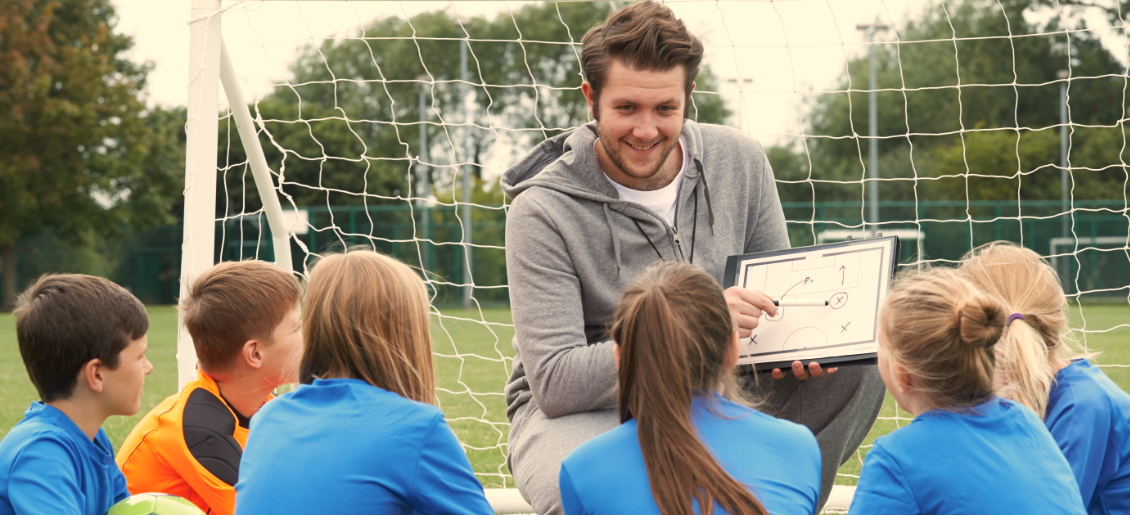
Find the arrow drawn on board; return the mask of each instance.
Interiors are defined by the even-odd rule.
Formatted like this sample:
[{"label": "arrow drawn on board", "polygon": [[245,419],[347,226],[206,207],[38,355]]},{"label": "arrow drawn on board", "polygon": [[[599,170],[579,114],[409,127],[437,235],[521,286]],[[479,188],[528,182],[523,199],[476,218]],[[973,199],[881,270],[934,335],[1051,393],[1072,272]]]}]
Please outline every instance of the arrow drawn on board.
[{"label": "arrow drawn on board", "polygon": [[846,279],[846,265],[841,265],[840,270],[842,273],[841,285],[843,285]]},{"label": "arrow drawn on board", "polygon": [[781,296],[781,299],[788,295],[789,292],[794,288],[801,285],[806,284],[810,282],[815,282],[809,277],[805,277],[803,280],[795,284],[784,292]]}]

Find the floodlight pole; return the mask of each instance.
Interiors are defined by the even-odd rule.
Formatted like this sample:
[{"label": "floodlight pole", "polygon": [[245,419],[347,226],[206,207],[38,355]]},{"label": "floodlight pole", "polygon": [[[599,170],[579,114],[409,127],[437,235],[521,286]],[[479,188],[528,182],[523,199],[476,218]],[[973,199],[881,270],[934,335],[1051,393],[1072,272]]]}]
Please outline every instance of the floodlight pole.
[{"label": "floodlight pole", "polygon": [[429,265],[427,242],[430,238],[430,216],[428,203],[429,187],[428,169],[424,162],[428,159],[426,97],[428,85],[430,78],[426,76],[421,76],[416,79],[422,83],[419,92],[419,118],[420,122],[419,141],[419,159],[417,171],[416,205],[420,213],[420,220],[421,236],[425,243],[421,248],[421,268],[426,276]]},{"label": "floodlight pole", "polygon": [[1061,222],[1061,237],[1067,237],[1070,230],[1069,225],[1070,218],[1069,193],[1068,166],[1067,162],[1068,152],[1068,120],[1067,87],[1069,74],[1069,70],[1058,70],[1057,77],[1061,80],[1060,84],[1061,116],[1060,139],[1061,196],[1063,216]]},{"label": "floodlight pole", "polygon": [[873,226],[872,231],[877,233],[879,221],[878,180],[877,115],[876,86],[876,63],[874,37],[876,32],[885,31],[890,27],[885,24],[874,23],[870,24],[858,24],[856,28],[866,33],[871,44],[869,47],[869,147],[869,181],[868,185],[869,201],[869,222]]},{"label": "floodlight pole", "polygon": [[[469,310],[472,306],[472,287],[473,283],[472,268],[472,256],[471,193],[471,165],[469,161],[471,157],[471,138],[470,130],[471,116],[468,101],[468,73],[467,54],[469,39],[460,43],[460,59],[461,73],[460,98],[464,116],[464,125],[462,133],[464,156],[465,161],[462,167],[462,199],[461,214],[463,234],[464,264],[463,283],[463,308]],[[458,22],[462,30],[467,21],[461,19]]]},{"label": "floodlight pole", "polygon": [[753,78],[744,78],[740,79],[734,78],[726,79],[726,82],[737,85],[739,94],[739,101],[738,116],[739,130],[746,131],[745,97],[744,93],[746,85],[752,84],[754,80]]}]

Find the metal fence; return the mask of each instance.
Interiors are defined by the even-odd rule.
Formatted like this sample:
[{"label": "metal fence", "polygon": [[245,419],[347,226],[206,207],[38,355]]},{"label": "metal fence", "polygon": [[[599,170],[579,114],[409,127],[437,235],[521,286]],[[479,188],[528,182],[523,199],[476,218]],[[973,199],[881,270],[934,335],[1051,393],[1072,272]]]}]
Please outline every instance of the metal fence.
[{"label": "metal fence", "polygon": [[[880,202],[880,225],[864,225],[864,206],[859,202],[783,203],[793,247],[878,231],[905,235],[901,261],[908,264],[923,260],[935,263],[954,262],[973,247],[995,240],[1017,241],[1047,257],[1058,269],[1069,295],[1080,295],[1083,299],[1126,298],[1130,293],[1130,214],[1124,201],[1077,201],[1066,215],[1059,201],[963,202],[922,200]],[[305,209],[306,230],[291,241],[295,270],[304,270],[314,254],[355,245],[370,245],[411,265],[428,271],[438,305],[460,304],[464,265],[463,229],[454,206],[419,207],[409,206],[324,206]],[[92,250],[41,237],[19,244],[18,282],[21,286],[42,273],[75,271],[105,275],[130,289],[147,304],[174,304],[178,289],[182,234],[179,224],[143,233],[125,232],[119,240],[101,242]],[[507,304],[504,246],[505,213],[501,207],[477,206],[472,210],[472,270],[475,299],[484,304]],[[265,216],[252,215],[217,221],[216,259],[274,259]],[[93,272],[84,262],[91,253],[101,255]]]}]

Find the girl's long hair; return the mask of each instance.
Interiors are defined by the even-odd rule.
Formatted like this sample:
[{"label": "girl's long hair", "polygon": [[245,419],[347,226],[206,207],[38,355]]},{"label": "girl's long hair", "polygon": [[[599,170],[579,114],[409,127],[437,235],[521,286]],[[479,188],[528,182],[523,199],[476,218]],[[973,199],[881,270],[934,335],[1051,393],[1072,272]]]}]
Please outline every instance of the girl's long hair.
[{"label": "girl's long hair", "polygon": [[994,355],[992,347],[999,341],[1004,329],[1006,315],[1000,302],[981,292],[951,269],[934,269],[923,273],[900,278],[887,297],[881,310],[879,328],[881,341],[891,360],[903,366],[915,380],[915,389],[929,396],[935,408],[958,409],[976,406],[993,396]]},{"label": "girl's long hair", "polygon": [[1029,407],[1041,417],[1045,417],[1047,401],[1056,371],[1051,361],[1064,361],[1077,356],[1078,352],[1065,336],[1067,321],[1064,308],[1068,302],[1056,273],[1035,251],[1007,242],[994,242],[974,250],[966,256],[960,272],[980,289],[999,300],[1008,312],[1021,314],[1024,318],[1015,320],[1010,323],[996,349],[996,386],[999,394]]},{"label": "girl's long hair", "polygon": [[300,381],[307,384],[318,378],[355,378],[418,402],[435,403],[435,383],[430,339],[427,296],[423,283],[410,268],[396,259],[368,250],[353,250],[321,257],[314,266],[308,283],[303,312],[303,329],[305,347],[300,366]]},{"label": "girl's long hair", "polygon": [[732,364],[727,362],[734,329],[732,318],[720,286],[711,276],[691,265],[661,262],[646,269],[626,289],[616,310],[611,335],[620,347],[619,386],[619,411],[622,422],[636,418],[639,440],[653,496],[663,515],[692,515],[692,499],[697,501],[703,515],[710,515],[716,502],[731,515],[766,515],[766,510],[750,490],[727,473],[697,436],[691,420],[691,403],[695,394],[715,390],[730,394],[735,391]]}]

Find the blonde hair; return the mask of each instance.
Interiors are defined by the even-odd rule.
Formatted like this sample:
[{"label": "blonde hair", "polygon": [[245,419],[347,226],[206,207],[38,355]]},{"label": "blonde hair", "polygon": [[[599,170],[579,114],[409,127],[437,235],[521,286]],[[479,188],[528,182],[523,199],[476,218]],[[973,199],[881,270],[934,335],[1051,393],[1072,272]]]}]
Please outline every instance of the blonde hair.
[{"label": "blonde hair", "polygon": [[998,299],[1009,313],[1017,313],[1025,317],[1011,322],[996,350],[997,366],[997,387],[1000,394],[1027,406],[1044,418],[1048,397],[1056,371],[1052,364],[1078,353],[1072,344],[1064,339],[1067,323],[1065,312],[1066,297],[1056,273],[1035,251],[1007,242],[993,242],[972,251],[965,258],[959,272],[984,292]]},{"label": "blonde hair", "polygon": [[309,278],[303,315],[303,332],[306,344],[300,367],[300,381],[307,384],[318,378],[355,378],[418,402],[435,403],[435,383],[430,339],[427,295],[423,283],[410,268],[396,259],[368,250],[354,250],[322,257],[314,266]]},{"label": "blonde hair", "polygon": [[972,407],[988,399],[993,393],[994,357],[992,347],[1001,337],[1005,322],[1004,308],[998,301],[981,293],[969,282],[963,279],[952,269],[934,269],[923,273],[902,278],[888,295],[880,315],[880,334],[891,360],[902,366],[915,381],[915,389],[929,397],[935,408],[956,409]]}]

